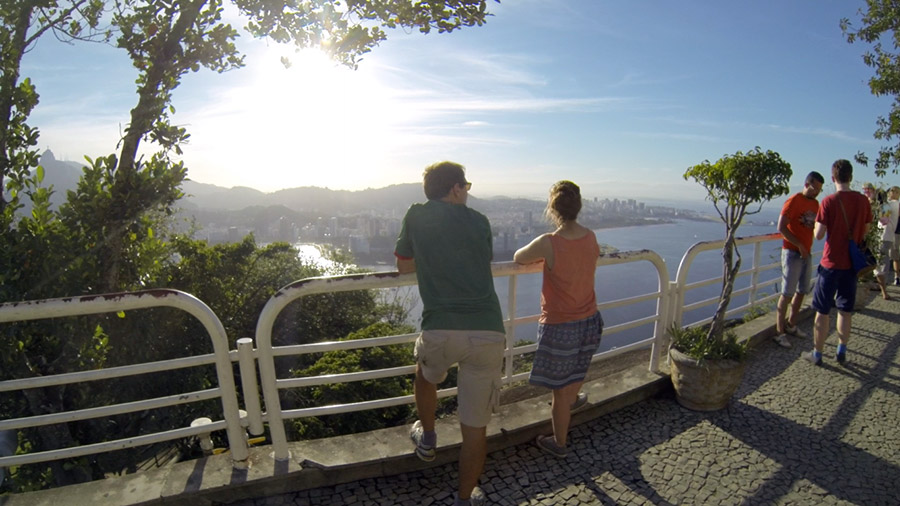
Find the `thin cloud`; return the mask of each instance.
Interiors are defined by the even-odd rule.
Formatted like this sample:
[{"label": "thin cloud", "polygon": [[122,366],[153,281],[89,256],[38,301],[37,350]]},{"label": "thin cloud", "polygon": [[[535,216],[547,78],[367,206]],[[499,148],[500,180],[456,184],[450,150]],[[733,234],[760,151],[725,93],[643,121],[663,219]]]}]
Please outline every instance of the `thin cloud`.
[{"label": "thin cloud", "polygon": [[594,98],[503,98],[481,97],[457,98],[449,97],[440,99],[420,102],[416,105],[422,110],[437,112],[457,112],[462,111],[471,112],[475,111],[486,112],[518,112],[541,113],[566,112],[594,112],[630,102],[631,99],[620,97]]},{"label": "thin cloud", "polygon": [[663,77],[653,76],[649,76],[642,72],[628,72],[618,81],[607,86],[614,89],[617,88],[639,86],[650,86],[667,85],[675,82],[686,81],[690,79],[688,75]]},{"label": "thin cloud", "polygon": [[850,135],[843,131],[834,130],[823,128],[813,128],[786,126],[774,124],[765,124],[763,125],[758,125],[759,128],[767,128],[775,131],[820,137],[831,138],[854,143],[862,143],[873,142],[873,139],[863,139]]},{"label": "thin cloud", "polygon": [[682,140],[708,142],[723,142],[729,140],[721,137],[708,135],[664,132],[633,132],[623,132],[623,134],[635,137],[646,138]]}]

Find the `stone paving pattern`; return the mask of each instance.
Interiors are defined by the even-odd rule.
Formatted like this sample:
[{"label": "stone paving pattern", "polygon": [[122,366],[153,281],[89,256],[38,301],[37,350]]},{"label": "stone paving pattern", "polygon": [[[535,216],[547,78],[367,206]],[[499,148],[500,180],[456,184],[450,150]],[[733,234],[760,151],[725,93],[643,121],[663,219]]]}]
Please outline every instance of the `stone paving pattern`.
[{"label": "stone paving pattern", "polygon": [[[840,367],[833,358],[837,339],[832,327],[822,368],[799,359],[800,352],[812,348],[812,338],[790,338],[794,346],[786,350],[768,340],[754,351],[742,386],[727,409],[711,413],[692,412],[679,406],[671,393],[659,396],[575,427],[570,434],[570,453],[565,460],[555,459],[528,443],[489,454],[481,484],[491,505],[693,505],[818,504],[900,505],[900,300],[883,301],[879,296],[854,316],[847,364]],[[234,503],[239,506],[322,505],[387,505],[420,506],[452,504],[457,475],[455,463],[421,471]],[[800,327],[812,336],[812,318],[802,323]],[[900,299],[900,293],[892,286],[893,298]]]}]

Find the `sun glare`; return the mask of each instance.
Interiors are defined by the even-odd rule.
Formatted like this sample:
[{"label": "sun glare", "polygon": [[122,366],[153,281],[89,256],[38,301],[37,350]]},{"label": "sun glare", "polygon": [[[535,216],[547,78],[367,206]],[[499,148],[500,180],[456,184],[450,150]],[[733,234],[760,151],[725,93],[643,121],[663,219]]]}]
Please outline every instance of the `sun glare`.
[{"label": "sun glare", "polygon": [[[318,50],[285,53],[284,48],[267,48],[266,53],[255,56],[259,63],[249,70],[254,73],[248,84],[225,91],[217,106],[217,112],[207,118],[215,132],[219,166],[223,172],[253,172],[255,180],[250,186],[266,191],[299,186],[318,186],[348,189],[359,189],[401,182],[383,170],[372,169],[399,148],[397,132],[401,106],[388,88],[378,81],[376,72],[367,69],[353,70],[339,65]],[[292,61],[287,69],[281,62],[281,57],[287,55]]]}]

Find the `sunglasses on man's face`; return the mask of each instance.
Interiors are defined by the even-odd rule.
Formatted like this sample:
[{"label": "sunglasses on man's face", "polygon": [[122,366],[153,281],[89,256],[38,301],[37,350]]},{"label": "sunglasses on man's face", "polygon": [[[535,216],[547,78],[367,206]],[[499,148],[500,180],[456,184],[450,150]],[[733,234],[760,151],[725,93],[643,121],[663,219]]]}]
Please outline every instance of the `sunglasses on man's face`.
[{"label": "sunglasses on man's face", "polygon": [[471,189],[472,183],[470,182],[462,182],[458,183],[458,185],[464,188],[468,191]]}]

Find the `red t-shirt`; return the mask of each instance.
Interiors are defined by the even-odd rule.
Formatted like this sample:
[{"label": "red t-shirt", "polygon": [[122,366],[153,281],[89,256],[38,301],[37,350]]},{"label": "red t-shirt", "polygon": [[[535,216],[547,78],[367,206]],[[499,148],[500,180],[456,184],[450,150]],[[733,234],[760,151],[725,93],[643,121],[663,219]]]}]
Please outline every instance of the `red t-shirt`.
[{"label": "red t-shirt", "polygon": [[[781,214],[787,218],[787,229],[806,247],[807,251],[811,250],[813,239],[814,226],[819,205],[817,200],[805,196],[801,193],[797,193],[788,199],[783,206]],[[783,240],[783,248],[799,252],[799,248],[789,241]]]},{"label": "red t-shirt", "polygon": [[[822,200],[815,221],[825,224],[827,233],[821,264],[824,268],[842,270],[851,269],[852,265],[849,255],[849,230],[853,230],[853,239],[861,245],[864,235],[864,225],[872,221],[872,215],[870,203],[866,197],[857,191],[839,191]],[[840,203],[842,203],[847,217],[846,221]]]}]

